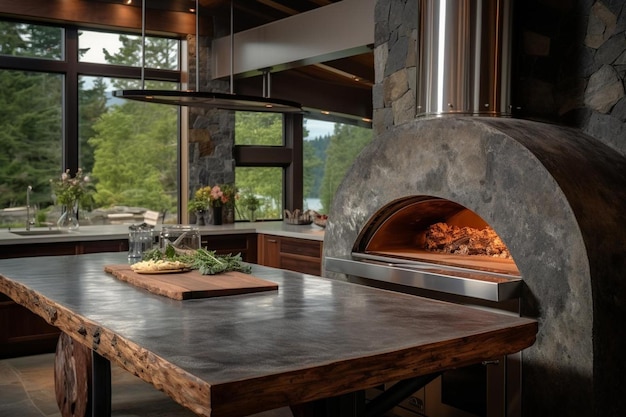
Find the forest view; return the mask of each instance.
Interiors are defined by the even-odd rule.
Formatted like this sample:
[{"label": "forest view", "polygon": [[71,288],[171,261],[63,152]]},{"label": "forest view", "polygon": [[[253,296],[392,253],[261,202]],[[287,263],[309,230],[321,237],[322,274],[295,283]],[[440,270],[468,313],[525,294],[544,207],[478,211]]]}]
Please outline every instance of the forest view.
[{"label": "forest view", "polygon": [[[112,207],[127,206],[176,214],[179,195],[177,155],[179,143],[178,136],[178,107],[112,99],[110,90],[141,88],[140,80],[94,76],[79,76],[78,144],[79,165],[90,177],[93,190],[82,202],[83,218],[88,221],[99,211]],[[46,221],[55,205],[55,198],[51,191],[50,180],[61,175],[64,143],[63,108],[64,78],[62,74],[2,68],[0,72],[0,147],[0,210],[26,205],[26,187],[32,186],[30,205],[38,208],[37,220]],[[304,142],[305,186],[304,197],[320,199],[323,213],[329,209],[334,193],[346,170],[356,155],[371,138],[371,130],[337,123],[332,134],[314,138]],[[59,28],[0,21],[0,55],[62,60],[63,31]],[[262,113],[243,113],[237,117],[236,138],[251,136],[282,141],[282,115]],[[238,188],[262,197],[262,201],[270,202],[282,193],[282,183],[267,180],[263,170],[253,168],[237,172],[236,183]],[[178,40],[146,37],[146,67],[178,70]],[[107,64],[138,66],[141,62],[141,39],[135,36],[119,35],[120,48],[113,52],[102,50]],[[178,84],[164,82],[148,81],[145,88],[164,89],[178,89]],[[0,218],[3,227],[21,225],[13,220],[7,223]],[[80,49],[78,59],[88,51],[86,47]],[[265,218],[262,205],[258,218]],[[269,209],[265,215],[275,218]]]}]

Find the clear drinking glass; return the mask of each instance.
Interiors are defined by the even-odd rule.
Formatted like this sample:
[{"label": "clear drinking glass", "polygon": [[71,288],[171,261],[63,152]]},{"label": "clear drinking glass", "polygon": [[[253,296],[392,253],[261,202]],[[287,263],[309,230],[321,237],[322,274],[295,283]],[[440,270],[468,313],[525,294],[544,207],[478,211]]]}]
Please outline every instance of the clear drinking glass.
[{"label": "clear drinking glass", "polygon": [[129,226],[129,247],[128,258],[132,261],[141,261],[144,253],[152,249],[154,242],[153,226],[144,223],[139,225],[133,225]]}]

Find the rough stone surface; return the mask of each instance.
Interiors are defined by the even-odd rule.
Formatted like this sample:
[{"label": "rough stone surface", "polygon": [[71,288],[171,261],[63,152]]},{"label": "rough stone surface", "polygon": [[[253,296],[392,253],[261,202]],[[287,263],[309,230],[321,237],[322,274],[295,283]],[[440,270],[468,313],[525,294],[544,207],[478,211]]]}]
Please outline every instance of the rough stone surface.
[{"label": "rough stone surface", "polygon": [[617,118],[607,114],[594,113],[585,127],[585,133],[602,140],[622,154],[626,155],[626,125]]},{"label": "rough stone surface", "polygon": [[599,48],[613,33],[615,29],[617,20],[616,15],[611,12],[602,2],[598,1],[593,5],[589,19],[587,33],[585,40],[586,45],[592,48]]},{"label": "rough stone surface", "polygon": [[[192,197],[196,190],[204,186],[226,183],[233,183],[235,179],[233,151],[234,141],[234,113],[230,111],[192,107],[188,109],[189,131],[189,145],[188,149],[189,167],[189,180],[188,195]],[[200,51],[201,55],[200,66],[200,91],[228,91],[228,83],[223,81],[211,79],[211,73],[209,56],[211,45],[207,38],[201,38]],[[195,36],[190,36],[191,45],[189,49],[190,77],[191,88],[195,90]]]},{"label": "rough stone surface", "polygon": [[615,106],[613,109],[612,114],[613,116],[622,122],[626,122],[626,98],[623,97]]},{"label": "rough stone surface", "polygon": [[399,125],[414,119],[415,111],[415,107],[416,99],[412,91],[407,90],[403,96],[394,101],[392,107],[394,118],[394,124]]},{"label": "rough stone surface", "polygon": [[626,45],[626,38],[624,33],[620,33],[615,35],[610,38],[599,47],[594,58],[596,61],[610,64],[611,63],[616,63],[616,59],[624,52],[624,45]]},{"label": "rough stone surface", "polygon": [[[525,290],[522,301],[522,314],[539,319],[540,329],[537,343],[523,354],[523,415],[527,416],[618,415],[608,411],[624,406],[622,374],[626,373],[626,363],[613,359],[626,349],[626,331],[621,324],[626,318],[626,286],[621,278],[626,272],[623,254],[626,249],[626,227],[620,214],[626,206],[626,159],[576,130],[540,123],[510,119],[448,117],[414,120],[380,134],[360,155],[338,189],[329,217],[323,254],[347,255],[366,221],[392,200],[415,195],[434,196],[452,200],[474,211],[490,224],[508,245],[524,280]],[[326,273],[338,279],[348,279],[341,275]]]},{"label": "rough stone surface", "polygon": [[385,68],[385,75],[391,75],[397,71],[405,68],[407,52],[409,43],[407,37],[401,37],[396,41],[392,43],[390,41],[391,47],[389,51],[387,64]]},{"label": "rough stone surface", "polygon": [[403,96],[407,91],[409,86],[407,76],[407,72],[403,67],[402,69],[392,74],[384,80],[383,87],[384,85],[384,101],[385,105],[389,105]]},{"label": "rough stone surface", "polygon": [[[581,128],[589,133],[596,130],[585,126],[593,120],[588,113],[614,112],[616,107],[606,110],[623,89],[619,84],[625,85],[626,69],[625,59],[626,47],[626,3],[622,0],[589,0],[573,2],[561,1],[526,0],[516,3],[514,19],[517,32],[513,34],[515,45],[526,45],[529,49],[520,51],[516,55],[512,81],[512,94],[515,106],[520,108],[516,116],[559,123]],[[593,87],[599,93],[591,100],[579,89],[571,90],[572,86],[590,83],[590,78],[605,66],[612,66],[619,83],[613,78],[605,79],[606,85]],[[624,138],[603,136],[597,138],[621,153],[625,147],[621,143]],[[542,38],[537,46],[529,37],[523,38],[528,31],[550,39],[551,46],[548,55],[537,56],[537,50],[545,53],[548,40]],[[624,122],[619,114],[612,116]],[[547,20],[542,16],[551,16]],[[598,97],[604,93],[607,97]]]},{"label": "rough stone surface", "polygon": [[585,94],[585,99],[584,104],[601,113],[608,113],[611,109],[624,95],[624,87],[615,70],[610,65],[605,65],[591,76]]}]

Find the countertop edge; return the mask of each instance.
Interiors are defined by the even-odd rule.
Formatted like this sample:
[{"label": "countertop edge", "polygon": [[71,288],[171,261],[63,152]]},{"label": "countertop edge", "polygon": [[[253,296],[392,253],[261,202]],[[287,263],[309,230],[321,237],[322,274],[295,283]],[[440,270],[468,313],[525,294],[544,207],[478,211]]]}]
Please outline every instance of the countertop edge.
[{"label": "countertop edge", "polygon": [[[0,230],[0,246],[7,245],[35,244],[69,242],[102,241],[124,239],[128,237],[128,225],[109,225],[105,226],[80,226],[78,231],[69,233],[46,235],[21,236],[4,229]],[[246,222],[223,225],[198,226],[202,235],[219,235],[255,233],[320,241],[324,240],[324,229],[314,225],[290,225],[279,221],[274,222],[260,222],[250,223]],[[157,234],[163,225],[158,225],[154,227]],[[35,228],[34,230],[48,231],[48,228]],[[23,231],[23,229],[15,229],[15,231]]]}]

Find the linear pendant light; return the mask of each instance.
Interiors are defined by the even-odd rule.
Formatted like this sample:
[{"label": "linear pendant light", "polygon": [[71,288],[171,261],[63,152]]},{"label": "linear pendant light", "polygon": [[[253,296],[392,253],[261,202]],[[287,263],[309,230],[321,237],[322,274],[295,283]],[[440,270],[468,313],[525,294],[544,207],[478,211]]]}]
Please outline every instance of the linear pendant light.
[{"label": "linear pendant light", "polygon": [[295,102],[271,98],[269,96],[261,97],[234,94],[234,82],[233,69],[234,45],[233,4],[231,0],[231,56],[230,93],[206,92],[199,91],[199,10],[198,0],[195,0],[196,28],[195,52],[196,56],[196,91],[186,90],[181,91],[167,90],[151,90],[145,89],[145,30],[146,0],[142,0],[142,56],[141,79],[142,90],[119,90],[112,92],[115,97],[147,102],[183,106],[211,108],[230,110],[283,113],[299,113],[303,112],[301,105]]}]

